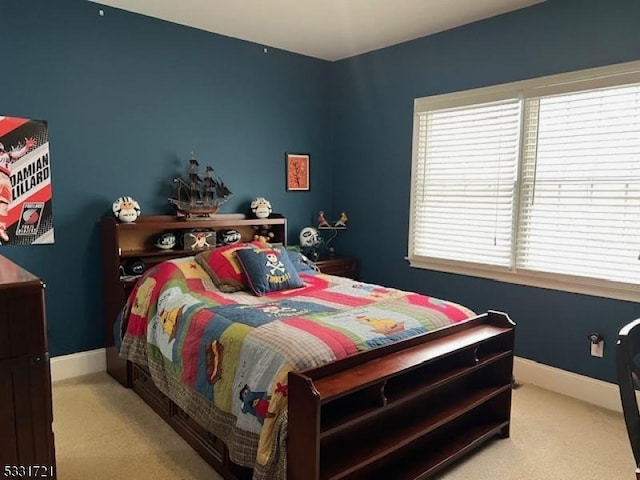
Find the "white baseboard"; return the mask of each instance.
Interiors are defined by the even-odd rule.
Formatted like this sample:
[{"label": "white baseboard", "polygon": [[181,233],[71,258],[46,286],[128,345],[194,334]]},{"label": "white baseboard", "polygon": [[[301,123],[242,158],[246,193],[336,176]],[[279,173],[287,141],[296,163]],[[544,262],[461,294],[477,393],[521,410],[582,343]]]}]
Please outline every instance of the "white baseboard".
[{"label": "white baseboard", "polygon": [[551,391],[568,396],[605,408],[622,413],[622,408],[619,393],[618,385],[595,379],[556,368],[523,358],[515,357],[514,362],[514,374],[516,382],[522,384],[532,384]]},{"label": "white baseboard", "polygon": [[[527,359],[515,357],[514,362],[514,373],[516,381],[521,384],[531,384],[605,408],[620,412],[622,409],[617,385],[570,372],[546,365]],[[55,357],[51,361],[51,372],[52,382],[99,372],[106,371],[106,357],[105,348]]]},{"label": "white baseboard", "polygon": [[99,372],[106,371],[106,353],[104,348],[95,350],[82,352],[61,356],[53,357],[50,362],[51,370],[51,378],[52,382]]}]

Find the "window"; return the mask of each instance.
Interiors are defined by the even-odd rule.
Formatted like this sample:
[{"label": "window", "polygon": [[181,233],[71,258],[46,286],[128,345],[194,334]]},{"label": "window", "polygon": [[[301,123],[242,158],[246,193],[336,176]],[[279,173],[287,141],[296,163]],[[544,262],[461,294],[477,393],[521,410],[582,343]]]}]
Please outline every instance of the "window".
[{"label": "window", "polygon": [[408,258],[412,266],[485,277],[504,281],[632,300],[640,300],[640,61],[629,64],[549,77],[471,91],[417,99],[415,105],[411,208]]}]

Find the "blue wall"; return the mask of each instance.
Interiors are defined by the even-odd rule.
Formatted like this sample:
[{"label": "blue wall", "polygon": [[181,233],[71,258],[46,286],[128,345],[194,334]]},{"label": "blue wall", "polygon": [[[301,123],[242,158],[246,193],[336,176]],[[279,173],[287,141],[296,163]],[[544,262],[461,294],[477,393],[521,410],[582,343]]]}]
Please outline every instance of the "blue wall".
[{"label": "blue wall", "polygon": [[[184,160],[193,149],[202,162],[211,162],[236,195],[222,211],[246,211],[250,199],[262,194],[290,219],[290,241],[319,208],[331,209],[331,219],[344,209],[350,214],[349,229],[335,241],[340,251],[359,256],[363,279],[459,301],[480,312],[491,308],[507,311],[517,323],[517,354],[546,364],[614,382],[614,343],[620,325],[640,315],[637,304],[409,268],[406,263],[413,98],[580,69],[640,59],[639,0],[556,0],[424,38],[334,63],[330,63],[269,48],[204,32],[77,0],[0,0],[3,29],[3,73],[0,77],[0,114],[48,120],[51,151],[56,244],[37,247],[0,247],[0,252],[46,280],[50,351],[54,356],[103,346],[99,219],[121,193],[132,195],[141,203],[145,214],[172,213],[165,201],[170,179],[184,167]],[[284,192],[284,155],[286,151],[309,152],[312,160],[311,192]],[[605,359],[590,357],[586,335],[594,329],[606,337]]]},{"label": "blue wall", "polygon": [[[494,309],[507,311],[518,324],[516,354],[545,364],[608,381],[615,382],[615,342],[620,325],[640,316],[638,304],[410,268],[404,258],[407,252],[410,192],[413,98],[503,83],[557,73],[640,59],[640,2],[635,0],[550,0],[539,5],[335,63],[333,73],[333,116],[332,135],[335,160],[333,204],[350,212],[350,228],[339,240],[340,249],[360,257],[362,277],[367,280],[418,291],[461,302],[479,312]],[[605,358],[590,357],[587,334],[595,329],[605,335]]]},{"label": "blue wall", "polygon": [[[2,72],[0,76],[0,114],[46,120],[49,124],[55,230],[55,245],[31,247],[0,247],[0,253],[42,277],[46,282],[49,345],[52,356],[103,347],[100,241],[98,223],[116,197],[126,193],[139,200],[144,214],[173,213],[167,200],[173,175],[184,171],[189,153],[194,150],[202,163],[211,162],[236,196],[222,208],[222,212],[248,211],[248,202],[257,195],[269,198],[275,210],[289,217],[290,232],[297,232],[331,195],[328,141],[329,121],[330,63],[270,48],[265,55],[262,45],[231,39],[79,0],[1,0],[0,5],[2,28]],[[285,192],[284,156],[286,151],[311,153],[311,192]]]}]

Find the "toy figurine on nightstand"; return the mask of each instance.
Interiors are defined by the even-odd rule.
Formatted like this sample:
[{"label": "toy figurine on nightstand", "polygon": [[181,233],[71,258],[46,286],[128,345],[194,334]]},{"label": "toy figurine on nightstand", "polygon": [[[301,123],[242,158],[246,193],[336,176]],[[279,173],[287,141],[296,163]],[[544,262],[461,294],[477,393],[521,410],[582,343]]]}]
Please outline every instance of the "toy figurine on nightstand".
[{"label": "toy figurine on nightstand", "polygon": [[324,242],[324,244],[327,249],[330,256],[334,256],[335,252],[334,248],[330,246],[331,242],[335,239],[338,233],[338,230],[346,229],[346,222],[348,221],[348,217],[345,211],[342,211],[339,219],[333,223],[325,218],[325,211],[319,211],[318,218],[318,230],[331,230],[332,233],[329,239]]},{"label": "toy figurine on nightstand", "polygon": [[320,211],[319,213],[317,223],[318,221],[318,228],[329,227],[331,226],[327,219],[325,218],[324,211]]},{"label": "toy figurine on nightstand", "polygon": [[342,227],[346,228],[346,223],[348,219],[346,212],[343,211],[338,221],[335,222],[334,227],[339,228],[337,227]]},{"label": "toy figurine on nightstand", "polygon": [[320,255],[318,249],[323,244],[323,240],[316,228],[308,226],[300,230],[299,239],[302,253],[314,262],[318,260]]},{"label": "toy figurine on nightstand", "polygon": [[333,230],[338,229],[346,229],[346,222],[348,221],[348,217],[345,211],[342,211],[340,216],[338,220],[333,223],[327,219],[323,210],[318,212],[317,223],[317,228],[322,229],[329,229]]}]

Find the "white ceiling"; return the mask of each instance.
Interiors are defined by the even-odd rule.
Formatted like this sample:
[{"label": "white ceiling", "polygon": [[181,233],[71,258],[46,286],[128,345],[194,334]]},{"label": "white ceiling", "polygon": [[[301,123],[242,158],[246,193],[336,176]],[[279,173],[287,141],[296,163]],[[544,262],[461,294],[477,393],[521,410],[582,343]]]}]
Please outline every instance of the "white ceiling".
[{"label": "white ceiling", "polygon": [[90,0],[98,3],[224,35],[326,60],[337,60],[396,44],[539,3],[545,0]]}]

